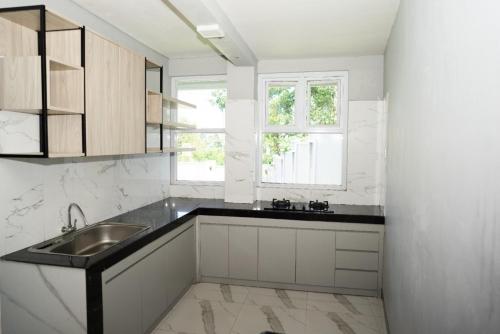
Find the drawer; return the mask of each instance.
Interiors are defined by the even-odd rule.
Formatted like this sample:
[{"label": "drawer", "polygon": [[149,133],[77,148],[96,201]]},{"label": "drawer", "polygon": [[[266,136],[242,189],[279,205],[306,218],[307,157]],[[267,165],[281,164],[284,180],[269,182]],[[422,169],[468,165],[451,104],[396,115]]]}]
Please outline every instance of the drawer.
[{"label": "drawer", "polygon": [[378,271],[378,253],[367,252],[353,251],[342,251],[336,250],[336,268],[347,269],[372,270]]},{"label": "drawer", "polygon": [[379,247],[379,233],[359,232],[336,232],[336,249],[354,250],[373,251],[378,251]]},{"label": "drawer", "polygon": [[376,290],[378,286],[378,273],[376,272],[357,271],[345,270],[335,270],[335,288],[350,288],[355,289]]}]

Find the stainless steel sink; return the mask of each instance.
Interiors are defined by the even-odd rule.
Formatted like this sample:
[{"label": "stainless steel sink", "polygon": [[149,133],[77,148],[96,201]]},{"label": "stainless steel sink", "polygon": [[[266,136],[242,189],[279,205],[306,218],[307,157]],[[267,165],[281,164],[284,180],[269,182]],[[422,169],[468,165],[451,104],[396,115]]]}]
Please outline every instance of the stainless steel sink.
[{"label": "stainless steel sink", "polygon": [[42,253],[55,254],[61,254],[77,256],[90,256],[101,252],[149,228],[148,226],[114,223],[102,223],[87,227],[64,236],[52,239],[37,245],[30,248],[29,251]]}]

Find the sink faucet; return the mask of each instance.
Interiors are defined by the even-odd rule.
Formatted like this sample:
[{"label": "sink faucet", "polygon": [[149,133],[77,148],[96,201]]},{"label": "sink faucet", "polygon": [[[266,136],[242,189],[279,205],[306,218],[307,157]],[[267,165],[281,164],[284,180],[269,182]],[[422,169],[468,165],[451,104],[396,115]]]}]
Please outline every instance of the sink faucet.
[{"label": "sink faucet", "polygon": [[77,218],[73,221],[72,219],[71,210],[74,206],[79,211],[82,217],[84,222],[84,226],[88,226],[88,223],[84,214],[83,211],[79,205],[75,203],[71,203],[68,207],[68,224],[67,226],[63,226],[61,230],[63,233],[67,233],[75,231],[77,229],[76,226]]}]

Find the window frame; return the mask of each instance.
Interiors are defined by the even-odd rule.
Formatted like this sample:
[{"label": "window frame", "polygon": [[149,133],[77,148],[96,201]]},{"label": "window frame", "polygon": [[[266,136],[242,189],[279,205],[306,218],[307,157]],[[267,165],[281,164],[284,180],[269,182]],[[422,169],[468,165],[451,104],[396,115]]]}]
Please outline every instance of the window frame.
[{"label": "window frame", "polygon": [[[257,150],[256,168],[257,184],[259,188],[276,188],[299,189],[322,189],[347,191],[348,140],[348,71],[327,71],[321,72],[279,73],[259,74],[258,79],[258,99],[259,111],[257,114],[258,121]],[[338,185],[289,183],[279,183],[263,182],[262,175],[263,137],[267,133],[295,133],[318,134],[343,134],[342,153],[342,184]],[[309,87],[310,83],[319,83],[321,82],[338,82],[338,91],[340,92],[337,105],[338,109],[338,125],[323,125],[313,126],[309,125],[310,90]],[[296,89],[295,114],[294,119],[296,124],[283,126],[267,125],[268,90],[269,84],[275,82],[289,83],[297,81]]]},{"label": "window frame", "polygon": [[[170,160],[170,184],[173,185],[207,186],[223,186],[225,182],[225,178],[223,181],[208,181],[198,180],[194,181],[190,180],[177,180],[177,169],[178,153],[174,153]],[[227,75],[209,75],[207,76],[186,76],[172,77],[171,82],[171,93],[173,97],[177,97],[177,87],[179,82],[190,81],[225,81],[227,90]],[[212,133],[216,134],[220,133],[225,135],[225,127],[223,128],[201,128],[177,130],[171,130],[170,141],[170,146],[173,147],[176,143],[176,138],[179,133],[205,133],[209,134]],[[177,122],[178,120],[178,110],[171,110],[171,114],[170,116],[172,121]],[[225,146],[225,136],[224,138],[224,148]]]}]

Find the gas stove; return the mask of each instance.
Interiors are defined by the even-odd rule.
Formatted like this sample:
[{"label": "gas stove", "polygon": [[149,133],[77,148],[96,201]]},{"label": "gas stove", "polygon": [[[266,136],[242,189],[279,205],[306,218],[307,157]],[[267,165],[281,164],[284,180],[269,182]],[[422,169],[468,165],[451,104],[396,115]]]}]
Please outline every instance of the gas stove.
[{"label": "gas stove", "polygon": [[313,201],[309,201],[309,203],[293,203],[289,200],[283,198],[282,200],[272,199],[271,207],[267,207],[263,210],[273,210],[288,211],[307,212],[328,213],[333,214],[334,212],[333,210],[329,210],[329,206],[328,201],[323,201],[321,202],[317,200]]}]

